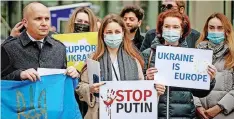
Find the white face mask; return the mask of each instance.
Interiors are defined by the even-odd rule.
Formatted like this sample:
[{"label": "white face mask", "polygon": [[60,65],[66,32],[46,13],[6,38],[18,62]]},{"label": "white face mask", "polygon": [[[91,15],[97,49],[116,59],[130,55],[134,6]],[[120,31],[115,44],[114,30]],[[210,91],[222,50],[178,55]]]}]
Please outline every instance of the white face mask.
[{"label": "white face mask", "polygon": [[180,38],[180,31],[176,30],[163,30],[162,36],[167,42],[172,43],[173,43],[179,40]]},{"label": "white face mask", "polygon": [[104,41],[107,46],[111,48],[118,48],[122,42],[123,40],[123,34],[104,34]]}]

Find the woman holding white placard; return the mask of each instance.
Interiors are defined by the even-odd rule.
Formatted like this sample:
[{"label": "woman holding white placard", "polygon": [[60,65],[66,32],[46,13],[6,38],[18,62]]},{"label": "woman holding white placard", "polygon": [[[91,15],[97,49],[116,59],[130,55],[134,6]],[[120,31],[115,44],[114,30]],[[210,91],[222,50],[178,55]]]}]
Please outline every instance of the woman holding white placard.
[{"label": "woman holding white placard", "polygon": [[194,97],[194,102],[196,106],[197,114],[201,117],[207,119],[211,118],[214,119],[234,119],[234,63],[234,33],[231,22],[230,21],[226,16],[220,13],[214,13],[208,18],[206,22],[202,33],[198,41],[197,42],[197,48],[202,49],[214,50],[213,51],[213,63],[217,70],[216,80],[216,84],[214,88],[209,95],[203,98]]},{"label": "woman holding white placard", "polygon": [[[162,13],[158,16],[157,27],[157,36],[152,43],[151,48],[144,50],[142,53],[144,57],[145,63],[144,72],[146,72],[146,79],[149,80],[154,80],[154,74],[158,72],[158,70],[154,67],[158,67],[153,65],[155,64],[155,59],[156,47],[162,45],[160,46],[181,47],[188,47],[186,40],[185,40],[188,35],[191,31],[189,17],[184,14],[182,14],[175,10],[169,10],[167,11]],[[216,70],[214,66],[210,65],[208,68],[208,74],[210,75],[211,79],[210,90],[206,90],[191,89],[175,87],[167,87],[166,89],[166,93],[163,92],[165,91],[165,90],[163,85],[158,84],[157,83],[156,88],[159,92],[164,93],[160,96],[159,100],[158,109],[158,117],[159,119],[163,118],[187,118],[192,119],[196,117],[195,114],[195,107],[193,101],[193,95],[200,97],[203,97],[209,94],[210,91],[211,91],[215,84],[214,75],[215,77]]]},{"label": "woman holding white placard", "polygon": [[[124,23],[120,17],[120,16],[114,14],[110,14],[104,18],[99,30],[98,37],[98,43],[96,53],[92,54],[91,59],[95,60],[100,62],[101,76],[103,79],[103,81],[113,81],[136,80],[143,80],[144,78],[142,68],[144,65],[144,61],[138,53],[133,47],[131,40],[127,36],[128,34],[126,29]],[[81,100],[87,102],[88,106],[88,111],[86,115],[85,114],[85,119],[98,119],[98,113],[99,105],[98,98],[94,96],[96,92],[99,93],[99,89],[101,85],[104,85],[104,83],[98,83],[90,84],[88,77],[87,67],[85,66],[82,71],[81,76],[81,81],[78,86],[76,90],[79,95]]]}]

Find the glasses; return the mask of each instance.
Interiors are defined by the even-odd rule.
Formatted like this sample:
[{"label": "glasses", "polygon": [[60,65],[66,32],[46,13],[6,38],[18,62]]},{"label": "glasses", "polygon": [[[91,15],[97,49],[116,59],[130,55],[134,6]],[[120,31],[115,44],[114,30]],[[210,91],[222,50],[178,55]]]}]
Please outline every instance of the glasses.
[{"label": "glasses", "polygon": [[173,9],[171,8],[176,7],[171,4],[166,4],[168,5],[161,5],[161,10],[164,11],[169,9]]}]

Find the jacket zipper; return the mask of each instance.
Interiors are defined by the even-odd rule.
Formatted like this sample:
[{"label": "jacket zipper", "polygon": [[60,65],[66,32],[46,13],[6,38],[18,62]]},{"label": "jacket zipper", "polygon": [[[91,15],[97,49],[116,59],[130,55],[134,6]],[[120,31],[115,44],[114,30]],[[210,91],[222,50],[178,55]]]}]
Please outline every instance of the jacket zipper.
[{"label": "jacket zipper", "polygon": [[169,119],[169,85],[167,88],[167,119]]}]

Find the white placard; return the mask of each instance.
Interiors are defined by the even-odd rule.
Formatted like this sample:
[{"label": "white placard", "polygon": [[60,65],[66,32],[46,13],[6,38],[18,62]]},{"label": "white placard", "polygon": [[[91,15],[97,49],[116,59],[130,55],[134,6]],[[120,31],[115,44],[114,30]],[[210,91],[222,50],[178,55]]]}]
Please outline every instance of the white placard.
[{"label": "white placard", "polygon": [[100,63],[99,62],[88,58],[86,61],[87,63],[88,76],[89,80],[89,84],[93,84],[94,82],[94,77],[96,81],[97,79],[99,83],[100,79]]},{"label": "white placard", "polygon": [[209,50],[196,49],[190,48],[171,47],[169,46],[158,46],[156,50],[155,61],[155,66],[158,70],[159,71],[155,74],[154,78],[158,83],[170,86],[189,88],[202,89],[210,90],[210,77],[207,72],[208,65],[212,63],[212,57],[213,51]]},{"label": "white placard", "polygon": [[57,74],[64,74],[66,70],[67,69],[60,69],[46,68],[38,68],[37,71],[38,72],[40,76],[52,75]]},{"label": "white placard", "polygon": [[99,105],[100,103],[99,111],[100,115],[99,119],[157,119],[157,95],[156,90],[154,87],[154,82],[156,81],[150,80],[152,81],[143,80],[141,81],[106,81],[106,84],[100,87],[100,94]]}]

